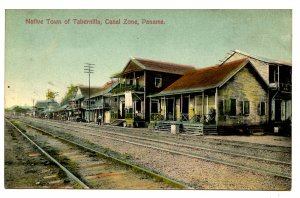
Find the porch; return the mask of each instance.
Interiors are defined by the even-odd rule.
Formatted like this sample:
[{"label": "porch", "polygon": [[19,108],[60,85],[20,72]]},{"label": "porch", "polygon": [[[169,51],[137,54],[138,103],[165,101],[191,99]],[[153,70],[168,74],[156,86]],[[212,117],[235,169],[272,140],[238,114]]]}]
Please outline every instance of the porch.
[{"label": "porch", "polygon": [[217,124],[218,120],[217,116],[218,102],[217,89],[212,90],[208,90],[196,93],[171,95],[158,98],[159,97],[154,97],[150,98],[150,122],[154,125],[155,130],[162,131],[171,131],[171,125],[179,126],[179,133],[186,133],[202,135],[205,134],[217,134]]}]

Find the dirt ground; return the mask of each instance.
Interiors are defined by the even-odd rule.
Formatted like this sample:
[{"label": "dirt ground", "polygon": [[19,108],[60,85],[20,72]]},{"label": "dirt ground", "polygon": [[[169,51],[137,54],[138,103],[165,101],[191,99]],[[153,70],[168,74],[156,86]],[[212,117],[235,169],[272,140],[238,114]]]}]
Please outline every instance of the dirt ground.
[{"label": "dirt ground", "polygon": [[241,136],[237,136],[231,135],[233,136],[204,136],[207,138],[220,139],[233,141],[237,141],[253,143],[271,145],[288,147],[291,147],[291,137],[274,136],[270,135],[263,135]]},{"label": "dirt ground", "polygon": [[4,185],[6,189],[26,189],[61,188],[74,188],[74,186],[59,168],[55,165],[51,163],[36,149],[22,137],[20,133],[13,129],[9,124],[5,123],[5,154],[4,179],[5,177]]}]

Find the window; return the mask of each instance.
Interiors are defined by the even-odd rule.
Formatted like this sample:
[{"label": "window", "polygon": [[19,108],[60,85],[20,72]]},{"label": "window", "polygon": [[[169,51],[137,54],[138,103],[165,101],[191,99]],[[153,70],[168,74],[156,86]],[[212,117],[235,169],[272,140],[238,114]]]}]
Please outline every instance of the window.
[{"label": "window", "polygon": [[248,101],[241,101],[240,105],[241,109],[241,115],[249,115],[250,111],[250,102]]},{"label": "window", "polygon": [[133,80],[134,82],[133,78],[130,78],[129,81],[129,85],[133,85]]},{"label": "window", "polygon": [[234,116],[236,115],[236,99],[230,99],[230,110],[229,115]]},{"label": "window", "polygon": [[219,101],[219,111],[220,115],[224,115],[225,114],[224,107],[224,100],[220,100],[222,101]]},{"label": "window", "polygon": [[229,115],[230,116],[236,116],[236,99],[228,99],[224,101],[225,103],[225,114]]},{"label": "window", "polygon": [[162,78],[160,77],[155,77],[155,87],[158,88],[162,87]]},{"label": "window", "polygon": [[275,65],[270,65],[269,72],[269,81],[270,83],[274,83],[278,82],[278,67]]},{"label": "window", "polygon": [[262,116],[266,115],[266,103],[263,101],[262,100],[259,104],[258,109],[258,115]]}]

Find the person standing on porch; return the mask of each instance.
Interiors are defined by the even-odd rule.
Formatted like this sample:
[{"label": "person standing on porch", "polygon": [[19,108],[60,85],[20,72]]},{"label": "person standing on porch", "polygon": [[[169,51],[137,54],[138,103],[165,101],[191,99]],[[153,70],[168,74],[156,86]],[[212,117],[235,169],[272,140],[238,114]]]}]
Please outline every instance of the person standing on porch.
[{"label": "person standing on porch", "polygon": [[100,113],[97,120],[98,125],[101,125],[102,119],[102,117]]}]

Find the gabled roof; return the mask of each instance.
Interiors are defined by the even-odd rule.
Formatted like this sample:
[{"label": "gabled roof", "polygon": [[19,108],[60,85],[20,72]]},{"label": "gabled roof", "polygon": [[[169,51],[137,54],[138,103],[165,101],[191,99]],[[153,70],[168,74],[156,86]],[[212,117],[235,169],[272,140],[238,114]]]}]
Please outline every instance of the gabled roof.
[{"label": "gabled roof", "polygon": [[[84,86],[80,85],[82,86],[78,86],[78,88],[77,92],[73,98],[71,100],[73,101],[78,100],[82,98],[88,98],[89,96],[89,88],[88,86]],[[90,87],[90,96],[91,96],[96,93],[100,90],[100,87]]]},{"label": "gabled roof", "polygon": [[112,77],[119,77],[125,74],[130,73],[134,71],[142,71],[144,70],[161,72],[182,75],[188,71],[196,69],[192,66],[166,62],[152,60],[139,58],[131,58],[121,73],[119,73]]},{"label": "gabled roof", "polygon": [[95,97],[106,94],[107,93],[115,86],[119,83],[118,82],[114,80],[113,80],[111,81],[110,81],[106,83],[101,87],[100,88],[99,90],[92,95],[91,94],[91,98],[94,97]]},{"label": "gabled roof", "polygon": [[35,107],[38,108],[48,108],[49,105],[59,106],[59,105],[55,100],[51,99],[52,100],[41,100],[36,102]]},{"label": "gabled roof", "polygon": [[201,91],[217,87],[221,87],[225,83],[246,65],[252,63],[247,59],[241,59],[219,65],[198,69],[194,71],[189,72],[185,74],[180,78],[158,94],[154,95],[155,96],[174,94]]},{"label": "gabled roof", "polygon": [[263,57],[252,55],[245,52],[243,52],[239,50],[235,50],[226,58],[225,59],[223,62],[223,63],[225,62],[236,53],[238,53],[250,58],[261,61],[266,63],[275,64],[281,65],[292,66],[292,64],[288,62],[284,61],[274,60]]}]

